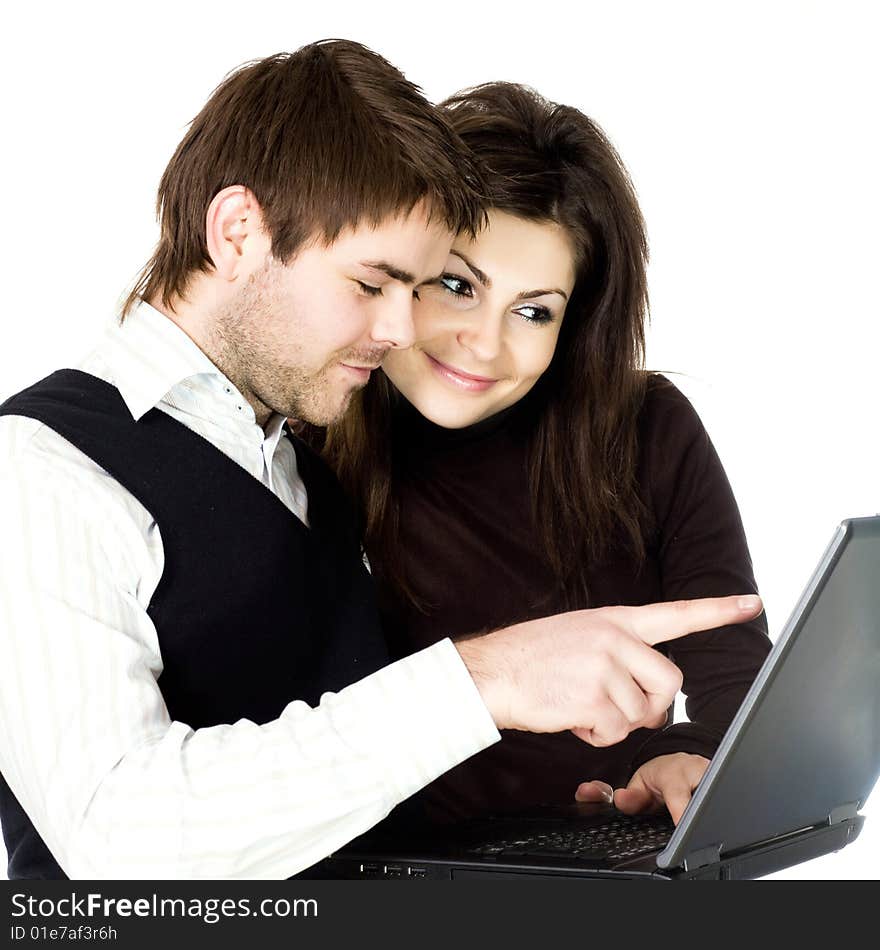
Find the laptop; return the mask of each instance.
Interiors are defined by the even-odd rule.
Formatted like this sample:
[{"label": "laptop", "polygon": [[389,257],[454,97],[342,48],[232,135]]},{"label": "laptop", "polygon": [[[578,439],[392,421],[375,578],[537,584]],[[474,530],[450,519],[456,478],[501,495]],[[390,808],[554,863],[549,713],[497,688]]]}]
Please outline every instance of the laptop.
[{"label": "laptop", "polygon": [[319,876],[335,878],[497,880],[559,879],[632,879],[655,880],[756,878],[845,847],[859,835],[865,817],[859,814],[880,773],[880,517],[876,516],[842,520],[676,827],[667,815],[624,816],[605,804],[571,803],[441,827],[403,821],[385,822],[328,857],[315,869]]}]

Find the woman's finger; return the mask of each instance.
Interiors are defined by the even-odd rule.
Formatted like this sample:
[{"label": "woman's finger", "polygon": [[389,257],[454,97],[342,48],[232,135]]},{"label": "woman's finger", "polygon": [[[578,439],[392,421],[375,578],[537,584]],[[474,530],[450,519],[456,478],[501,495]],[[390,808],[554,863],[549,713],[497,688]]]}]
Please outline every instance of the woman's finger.
[{"label": "woman's finger", "polygon": [[648,789],[643,786],[628,786],[630,787],[615,789],[614,794],[613,805],[622,813],[631,815],[646,812],[659,811],[663,803]]},{"label": "woman's finger", "polygon": [[575,795],[575,800],[585,802],[602,802],[611,804],[613,800],[613,788],[607,783],[597,780],[592,780],[580,784],[576,790]]},{"label": "woman's finger", "polygon": [[670,780],[663,788],[663,796],[666,807],[670,814],[674,823],[678,824],[685,809],[690,801],[692,793],[692,788],[686,781],[679,779],[674,781]]}]

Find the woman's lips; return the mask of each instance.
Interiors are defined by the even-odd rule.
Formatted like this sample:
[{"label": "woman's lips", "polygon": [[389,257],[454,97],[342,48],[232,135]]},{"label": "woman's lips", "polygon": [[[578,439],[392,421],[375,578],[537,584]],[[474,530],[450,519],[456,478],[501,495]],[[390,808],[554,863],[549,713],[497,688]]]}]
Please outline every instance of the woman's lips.
[{"label": "woman's lips", "polygon": [[461,391],[476,393],[484,392],[493,386],[498,381],[495,379],[478,376],[458,370],[444,363],[425,353],[426,358],[435,374]]}]

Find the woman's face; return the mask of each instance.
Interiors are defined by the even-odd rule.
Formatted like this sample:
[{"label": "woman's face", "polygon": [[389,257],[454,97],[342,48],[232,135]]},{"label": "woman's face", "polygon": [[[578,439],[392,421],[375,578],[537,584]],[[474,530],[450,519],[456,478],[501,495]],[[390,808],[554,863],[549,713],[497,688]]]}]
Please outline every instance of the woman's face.
[{"label": "woman's face", "polygon": [[504,212],[492,211],[487,225],[474,241],[459,236],[453,244],[442,277],[419,288],[419,300],[414,306],[416,343],[409,349],[388,352],[382,369],[405,398],[428,420],[447,428],[462,428],[487,418],[517,402],[527,394],[551,362],[565,310],[575,279],[574,255],[564,229],[552,223],[531,221]]}]

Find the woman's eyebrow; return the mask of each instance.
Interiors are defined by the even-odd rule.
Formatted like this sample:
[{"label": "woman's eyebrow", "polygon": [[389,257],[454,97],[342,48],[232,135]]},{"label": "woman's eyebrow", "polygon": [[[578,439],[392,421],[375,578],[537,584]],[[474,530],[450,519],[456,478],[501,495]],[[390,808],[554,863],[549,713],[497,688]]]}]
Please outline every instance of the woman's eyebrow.
[{"label": "woman's eyebrow", "polygon": [[516,295],[516,299],[519,300],[532,298],[549,294],[558,294],[562,296],[564,300],[568,300],[567,294],[563,290],[556,288],[551,289],[539,289],[521,292]]},{"label": "woman's eyebrow", "polygon": [[452,249],[449,253],[460,258],[472,272],[479,282],[482,285],[487,289],[491,289],[491,279],[468,258],[464,254],[459,251]]},{"label": "woman's eyebrow", "polygon": [[[452,249],[449,253],[460,258],[472,272],[479,282],[487,289],[491,289],[492,282],[490,277],[480,269],[464,254],[458,250]],[[568,300],[567,294],[559,288],[553,288],[551,289],[539,289],[521,292],[517,294],[515,299],[520,300],[551,294],[557,294],[563,297],[564,300]]]}]

